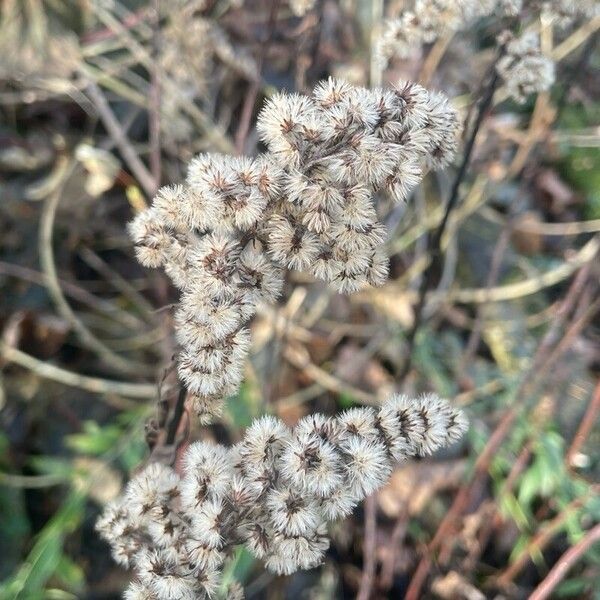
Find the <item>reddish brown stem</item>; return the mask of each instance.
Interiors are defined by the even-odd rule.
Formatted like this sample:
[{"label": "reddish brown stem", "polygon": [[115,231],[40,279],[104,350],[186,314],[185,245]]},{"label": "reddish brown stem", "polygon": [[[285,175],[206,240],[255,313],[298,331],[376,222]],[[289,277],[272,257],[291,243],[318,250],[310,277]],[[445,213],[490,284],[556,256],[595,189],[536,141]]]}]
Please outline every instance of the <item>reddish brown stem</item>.
[{"label": "reddish brown stem", "polygon": [[568,451],[566,455],[566,462],[569,467],[572,463],[573,457],[581,451],[595,424],[600,410],[600,381],[596,386],[591,400],[582,419]]},{"label": "reddish brown stem", "polygon": [[[491,461],[509,432],[519,412],[527,403],[513,402],[496,427],[483,450],[477,459],[471,480],[461,486],[449,510],[441,522],[434,537],[428,546],[427,552],[422,558],[407,590],[406,600],[418,600],[431,565],[431,556],[451,533],[457,520],[466,508],[472,492],[479,480],[487,474]],[[554,321],[538,347],[530,369],[522,381],[514,397],[529,399],[533,394],[533,383],[543,377],[561,355],[551,350],[564,323],[574,307],[586,283],[590,268],[589,263],[579,271],[557,313]],[[570,329],[564,337],[572,339]],[[566,350],[563,344],[562,351]]]},{"label": "reddish brown stem", "polygon": [[[553,538],[568,518],[583,505],[590,495],[589,491],[587,494],[582,497],[576,499],[563,508],[564,509],[538,531],[512,564],[497,578],[496,583],[499,588],[507,588],[529,562],[531,555],[535,552],[541,552]],[[597,489],[597,485],[592,489]]]},{"label": "reddish brown stem", "polygon": [[528,600],[545,600],[550,597],[552,592],[582,555],[586,553],[594,544],[600,541],[600,524],[597,524],[595,527],[588,531],[586,535],[574,546],[565,552],[551,570],[546,577],[534,591]]}]

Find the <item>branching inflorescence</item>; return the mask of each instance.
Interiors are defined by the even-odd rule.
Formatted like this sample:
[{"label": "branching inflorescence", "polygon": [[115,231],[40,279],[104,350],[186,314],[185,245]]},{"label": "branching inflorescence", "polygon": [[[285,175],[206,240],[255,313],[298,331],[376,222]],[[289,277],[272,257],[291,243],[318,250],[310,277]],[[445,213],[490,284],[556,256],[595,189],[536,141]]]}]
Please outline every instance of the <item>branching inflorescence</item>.
[{"label": "branching inflorescence", "polygon": [[452,158],[456,143],[457,115],[444,96],[407,82],[389,90],[356,88],[342,81],[330,79],[318,85],[311,96],[280,93],[270,99],[258,117],[258,129],[269,151],[256,158],[203,154],[189,164],[186,184],[161,189],[151,208],[141,213],[130,226],[140,262],[149,267],[163,267],[182,293],[176,316],[176,338],[181,347],[178,362],[178,374],[192,395],[196,412],[205,423],[219,413],[224,398],[238,390],[250,341],[247,325],[260,301],[273,302],[282,290],[284,269],[305,270],[342,292],[353,292],[366,285],[382,285],[388,274],[388,260],[382,247],[387,232],[376,216],[375,194],[388,194],[395,202],[403,202],[422,177],[424,169],[442,167]]},{"label": "branching inflorescence", "polygon": [[203,442],[195,442],[185,451],[182,476],[163,464],[152,463],[130,481],[123,497],[108,506],[97,527],[102,536],[111,544],[114,558],[121,564],[135,570],[137,580],[130,585],[125,597],[129,600],[193,600],[213,596],[218,588],[221,567],[236,545],[242,544],[272,572],[284,574],[319,565],[329,545],[326,524],[349,514],[358,502],[381,487],[387,480],[394,465],[410,456],[426,455],[457,440],[467,427],[463,414],[432,394],[416,400],[394,395],[377,410],[370,408],[353,408],[332,419],[318,414],[304,418],[291,430],[275,417],[265,416],[255,421],[241,442],[230,448]]}]

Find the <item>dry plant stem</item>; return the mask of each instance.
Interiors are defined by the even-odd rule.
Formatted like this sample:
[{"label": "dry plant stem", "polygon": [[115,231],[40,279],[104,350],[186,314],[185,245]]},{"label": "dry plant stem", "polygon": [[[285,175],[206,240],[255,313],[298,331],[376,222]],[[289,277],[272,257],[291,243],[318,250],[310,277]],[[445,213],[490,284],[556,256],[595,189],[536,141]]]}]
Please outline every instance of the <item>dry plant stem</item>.
[{"label": "dry plant stem", "polygon": [[382,590],[389,590],[393,584],[396,562],[397,552],[401,545],[406,534],[408,515],[405,510],[401,510],[396,520],[391,536],[385,557],[382,561],[381,571],[379,579],[380,586]]},{"label": "dry plant stem", "polygon": [[[82,303],[104,314],[122,325],[131,329],[137,330],[144,325],[143,321],[137,317],[121,309],[115,304],[109,301],[95,296],[84,289],[68,281],[62,279],[58,279],[58,283],[65,294]],[[49,279],[45,274],[23,266],[1,261],[0,262],[0,274],[5,276],[14,277],[43,287],[47,287]]]},{"label": "dry plant stem", "polygon": [[545,578],[534,591],[530,597],[530,600],[545,600],[550,597],[553,591],[566,575],[573,566],[592,546],[600,541],[600,524],[598,524],[587,532],[585,536],[574,546],[565,552],[558,561]]},{"label": "dry plant stem", "polygon": [[39,243],[40,260],[43,272],[47,275],[47,289],[58,311],[64,319],[70,323],[81,341],[86,347],[93,351],[108,365],[123,373],[139,372],[139,366],[135,366],[132,362],[121,357],[116,354],[102,342],[96,338],[75,314],[66,300],[58,282],[52,246],[53,240],[53,230],[56,212],[63,190],[59,188],[45,202],[40,220]]},{"label": "dry plant stem", "polygon": [[127,280],[115,271],[91,249],[87,247],[83,247],[80,251],[81,256],[87,264],[106,279],[114,288],[120,292],[135,305],[148,323],[154,326],[158,322],[154,308],[143,295],[138,292]]},{"label": "dry plant stem", "polygon": [[[527,232],[536,233],[546,236],[575,236],[587,233],[596,233],[600,231],[600,219],[591,219],[584,221],[576,221],[556,223],[527,221],[519,223],[515,229],[520,232]],[[499,225],[506,224],[507,219],[501,214],[489,206],[481,208],[480,215],[491,222]]]},{"label": "dry plant stem", "polygon": [[[600,309],[600,298],[597,298],[596,301],[583,310],[582,314],[565,333],[563,337],[549,356],[547,360],[552,364],[556,362],[564,352],[568,350],[574,340],[584,329],[591,321],[596,314]],[[547,370],[545,364],[543,369]]]},{"label": "dry plant stem", "polygon": [[529,156],[536,144],[548,136],[550,126],[554,120],[554,112],[551,105],[549,92],[543,92],[538,95],[528,129],[523,140],[518,149],[508,169],[508,175],[512,177],[517,176],[525,167]]},{"label": "dry plant stem", "polygon": [[551,57],[555,62],[559,62],[583,43],[592,35],[600,29],[600,16],[599,16],[592,19],[583,25],[560,44],[556,46],[553,50]]},{"label": "dry plant stem", "polygon": [[560,529],[566,520],[576,511],[591,497],[593,493],[597,493],[600,489],[599,484],[591,487],[589,491],[581,497],[577,498],[564,507],[556,516],[543,527],[542,527],[510,566],[500,575],[496,581],[497,586],[501,588],[507,588],[529,562],[530,558],[534,552],[541,552],[553,538]]},{"label": "dry plant stem", "polygon": [[379,405],[377,397],[345,383],[338,378],[328,373],[316,365],[311,361],[307,351],[303,348],[289,345],[284,351],[284,358],[323,388],[336,393],[346,393],[350,395],[355,399],[363,404],[375,406]]},{"label": "dry plant stem", "polygon": [[153,177],[141,160],[134,149],[109,105],[105,96],[96,83],[83,74],[88,80],[87,92],[97,110],[102,121],[108,132],[134,175],[148,197],[153,197],[155,190],[155,181]]},{"label": "dry plant stem", "polygon": [[[0,341],[0,354],[4,360],[18,365],[32,371],[40,377],[58,382],[71,387],[75,387],[99,394],[113,394],[130,398],[153,399],[156,395],[156,386],[152,384],[132,383],[114,381],[82,375],[57,367],[47,362],[42,361],[8,345]],[[127,408],[133,407],[135,403],[127,403]],[[121,407],[125,407],[125,401],[121,401]]]},{"label": "dry plant stem", "polygon": [[377,40],[381,34],[381,28],[384,12],[384,4],[383,0],[371,0],[371,12],[370,35],[370,49],[371,49],[369,70],[370,70],[369,82],[372,87],[381,86],[382,76],[382,68],[375,51]]},{"label": "dry plant stem", "polygon": [[545,288],[553,286],[569,277],[580,268],[594,259],[600,248],[600,237],[596,236],[588,241],[576,254],[562,264],[537,276],[518,282],[490,288],[470,288],[449,290],[447,300],[461,304],[494,302],[512,300],[536,293]]},{"label": "dry plant stem", "polygon": [[169,446],[175,442],[177,432],[181,422],[182,417],[185,411],[185,402],[187,395],[187,391],[183,385],[179,391],[172,419],[170,421],[166,439],[166,445]]},{"label": "dry plant stem", "polygon": [[150,170],[154,181],[154,195],[161,186],[161,148],[160,129],[161,125],[160,118],[161,93],[160,84],[160,67],[158,57],[160,34],[160,10],[161,0],[153,0],[153,16],[152,20],[153,30],[153,42],[154,66],[151,73],[150,94],[149,117]]},{"label": "dry plant stem", "polygon": [[425,60],[422,67],[419,81],[423,86],[427,86],[431,80],[431,79],[444,55],[454,36],[452,32],[439,38],[432,47]]},{"label": "dry plant stem", "polygon": [[59,485],[68,481],[68,478],[58,475],[37,475],[31,476],[0,472],[0,485],[16,488],[39,489]]},{"label": "dry plant stem", "polygon": [[280,0],[271,0],[271,6],[267,28],[267,34],[261,45],[260,53],[257,62],[257,72],[255,80],[250,85],[245,96],[238,127],[235,138],[235,148],[237,154],[243,154],[250,127],[250,123],[253,111],[261,85],[262,77],[262,69],[265,57],[267,51],[273,36],[277,19],[277,15],[279,8]]},{"label": "dry plant stem", "polygon": [[600,411],[600,381],[596,386],[591,401],[588,406],[566,455],[566,463],[568,467],[572,465],[574,456],[580,453],[596,422]]},{"label": "dry plant stem", "polygon": [[403,368],[399,375],[399,381],[403,382],[410,370],[416,335],[422,322],[427,292],[432,284],[432,280],[440,265],[441,257],[441,241],[451,214],[458,202],[460,186],[467,173],[470,160],[475,144],[478,133],[491,105],[499,78],[495,68],[489,78],[489,82],[479,103],[477,116],[465,148],[462,161],[453,183],[443,217],[431,240],[430,249],[431,255],[429,264],[421,280],[418,293],[418,299],[415,311],[413,325],[407,337],[407,354]]},{"label": "dry plant stem", "polygon": [[[420,561],[407,591],[406,600],[418,600],[430,568],[433,554],[450,535],[456,521],[460,517],[467,506],[472,492],[480,479],[486,475],[494,455],[510,431],[511,427],[519,412],[528,403],[518,404],[514,402],[500,421],[476,461],[472,476],[458,491],[450,508],[439,525],[435,535],[428,546],[427,551]],[[514,397],[528,399],[532,391],[532,384],[536,378],[541,378],[555,363],[548,358],[558,335],[565,321],[575,306],[589,276],[590,264],[581,269],[575,278],[563,302],[558,310],[554,321],[538,347],[530,368],[523,379]],[[560,356],[554,356],[555,361]]]},{"label": "dry plant stem", "polygon": [[[152,57],[136,39],[109,10],[105,9],[100,3],[92,3],[91,8],[97,17],[118,36],[122,39],[124,45],[150,73],[154,67]],[[186,112],[196,123],[204,133],[208,142],[221,152],[231,153],[233,150],[228,138],[207,116],[197,105],[189,101],[184,103],[182,107]],[[176,89],[176,85],[164,73],[161,82],[163,89],[167,89],[174,93],[179,94],[180,90]],[[146,108],[148,104],[146,96],[133,91],[139,98],[132,101]],[[119,83],[120,89],[118,93],[124,97],[128,97],[123,92],[129,89]],[[102,76],[101,71],[97,77],[99,81]],[[125,10],[121,9],[124,14],[130,14]],[[103,82],[108,88],[108,82]]]},{"label": "dry plant stem", "polygon": [[363,568],[357,600],[370,600],[375,578],[376,564],[376,541],[377,527],[376,518],[377,508],[376,495],[374,494],[365,499],[364,504],[364,518],[365,522],[364,527],[363,560]]}]

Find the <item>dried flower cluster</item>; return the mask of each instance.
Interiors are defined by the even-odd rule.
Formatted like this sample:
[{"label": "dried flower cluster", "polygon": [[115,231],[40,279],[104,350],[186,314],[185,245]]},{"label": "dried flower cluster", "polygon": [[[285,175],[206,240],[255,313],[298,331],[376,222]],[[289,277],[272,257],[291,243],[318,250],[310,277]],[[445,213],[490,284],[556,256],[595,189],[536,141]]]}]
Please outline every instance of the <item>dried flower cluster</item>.
[{"label": "dried flower cluster", "polygon": [[518,102],[524,102],[530,94],[544,91],[550,88],[554,81],[555,75],[555,69],[553,61],[541,53],[539,36],[534,32],[527,32],[519,37],[514,37],[506,31],[503,36],[506,50],[505,55],[501,57],[496,66],[497,71],[504,81],[508,95]]},{"label": "dried flower cluster", "polygon": [[384,23],[382,35],[376,47],[376,51],[380,64],[385,67],[392,58],[407,58],[424,44],[431,43],[441,37],[449,35],[455,32],[468,30],[477,19],[492,15],[516,17],[526,8],[536,14],[542,9],[547,16],[563,25],[568,25],[578,18],[591,18],[600,14],[600,3],[596,0],[414,0],[402,4],[403,11],[395,17],[387,19]]},{"label": "dried flower cluster", "polygon": [[519,0],[415,0],[396,18],[387,19],[384,23],[384,29],[380,40],[377,45],[376,50],[379,61],[384,67],[394,57],[406,58],[425,43],[431,43],[440,37],[468,28],[476,19],[495,13],[513,15],[518,13],[521,7]]},{"label": "dried flower cluster", "polygon": [[163,135],[170,141],[185,141],[192,138],[197,125],[189,108],[190,104],[206,97],[208,93],[207,84],[217,74],[217,65],[226,66],[224,73],[236,73],[251,81],[257,75],[257,64],[248,53],[233,45],[226,32],[221,28],[216,20],[203,16],[204,2],[193,2],[180,2],[178,6],[164,6],[168,17],[160,35],[160,47],[157,57],[161,78],[161,121],[163,125]]},{"label": "dried flower cluster", "polygon": [[258,118],[258,129],[270,152],[255,158],[207,154],[198,156],[189,165],[186,185],[162,188],[150,208],[139,215],[129,227],[141,263],[149,267],[162,267],[182,292],[176,315],[176,337],[182,349],[178,362],[179,376],[193,396],[196,411],[204,421],[219,412],[223,398],[237,391],[250,341],[247,325],[259,302],[273,302],[281,291],[284,268],[308,271],[346,294],[367,285],[381,285],[387,277],[388,260],[381,246],[387,234],[378,219],[374,200],[376,192],[384,192],[400,203],[422,177],[422,169],[442,167],[452,158],[456,142],[457,116],[444,95],[429,92],[417,84],[402,84],[391,90],[358,88],[331,78],[316,87],[312,96],[278,93],[267,103]]},{"label": "dried flower cluster", "polygon": [[154,462],[130,481],[123,497],[107,507],[96,528],[111,545],[115,561],[134,570],[137,578],[126,593],[127,600],[192,600],[213,596],[218,588],[221,567],[236,545],[243,544],[274,573],[285,574],[319,565],[329,545],[326,523],[349,515],[357,503],[386,483],[394,464],[414,455],[426,455],[457,440],[467,428],[464,416],[436,396],[428,395],[414,401],[402,396],[393,396],[378,409],[354,408],[335,418],[314,415],[303,418],[292,431],[276,418],[267,416],[255,421],[239,444],[231,448],[202,442],[193,443],[185,452],[182,476],[168,467]]}]

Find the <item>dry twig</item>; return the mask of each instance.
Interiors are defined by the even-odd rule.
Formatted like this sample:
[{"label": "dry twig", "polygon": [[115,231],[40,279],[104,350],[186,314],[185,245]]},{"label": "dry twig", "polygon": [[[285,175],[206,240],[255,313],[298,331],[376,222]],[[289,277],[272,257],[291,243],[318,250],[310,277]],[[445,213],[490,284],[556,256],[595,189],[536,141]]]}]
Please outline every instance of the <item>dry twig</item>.
[{"label": "dry twig", "polygon": [[600,541],[600,524],[598,524],[587,532],[585,536],[574,546],[565,552],[557,562],[545,578],[530,596],[529,600],[545,600],[551,596],[552,592],[582,555],[589,550],[592,546]]}]

